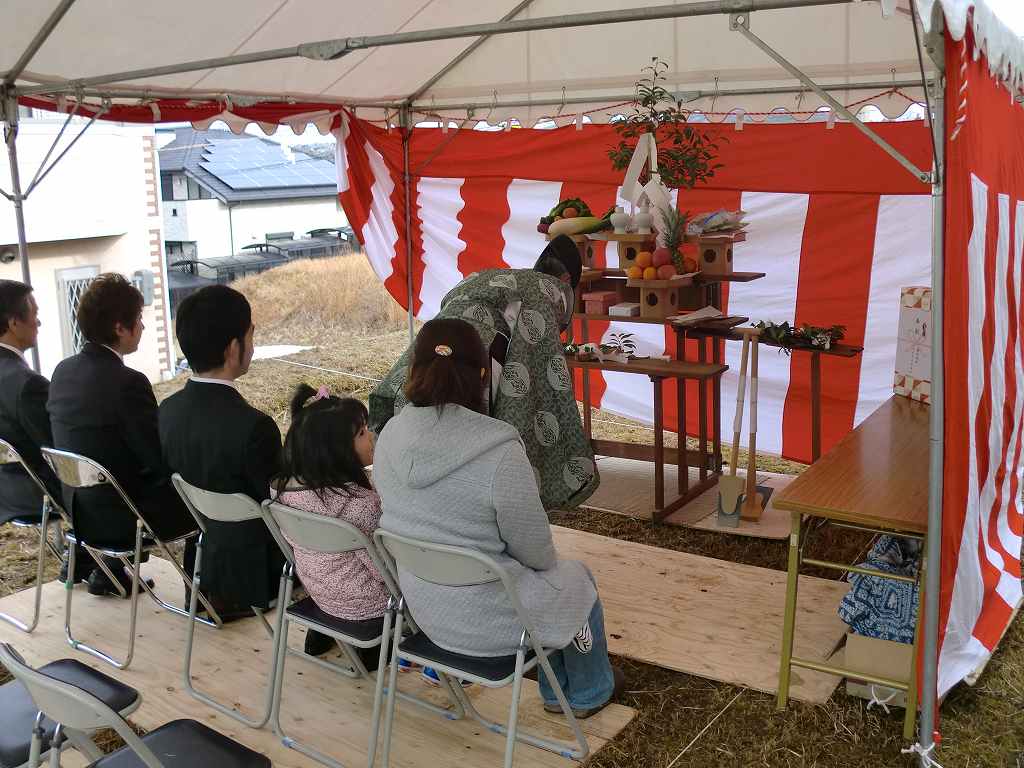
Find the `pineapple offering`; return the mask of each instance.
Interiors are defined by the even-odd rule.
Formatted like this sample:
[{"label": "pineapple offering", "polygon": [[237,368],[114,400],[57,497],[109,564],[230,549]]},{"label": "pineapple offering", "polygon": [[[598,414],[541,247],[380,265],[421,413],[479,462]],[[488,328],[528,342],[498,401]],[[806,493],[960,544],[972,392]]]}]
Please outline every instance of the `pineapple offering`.
[{"label": "pineapple offering", "polygon": [[679,275],[689,274],[697,271],[696,259],[683,255],[682,248],[686,234],[687,216],[674,208],[669,208],[662,211],[662,219],[659,231],[662,245],[653,251],[642,251],[637,254],[634,265],[628,268],[626,274],[629,279],[658,280],[669,280]]}]

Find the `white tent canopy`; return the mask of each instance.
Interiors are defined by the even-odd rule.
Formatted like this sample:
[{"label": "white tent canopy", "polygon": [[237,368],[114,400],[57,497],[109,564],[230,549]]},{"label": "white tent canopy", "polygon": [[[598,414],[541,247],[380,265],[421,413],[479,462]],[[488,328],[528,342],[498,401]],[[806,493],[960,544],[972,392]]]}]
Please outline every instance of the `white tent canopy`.
[{"label": "white tent canopy", "polygon": [[[874,0],[684,0],[651,4],[648,14],[675,14],[677,18],[499,34],[483,39],[479,35],[397,44],[389,36],[511,19],[512,23],[603,12],[630,12],[620,0],[437,0],[378,3],[369,14],[365,3],[351,0],[248,0],[243,4],[181,0],[172,4],[138,4],[129,0],[75,1],[14,82],[19,91],[63,90],[65,95],[183,97],[254,97],[361,106],[359,116],[383,118],[411,98],[418,111],[496,121],[514,117],[527,126],[542,118],[596,110],[590,117],[599,122],[621,110],[607,108],[629,97],[641,69],[656,55],[668,64],[668,85],[693,108],[708,112],[815,111],[824,102],[739,33],[731,30],[727,10],[755,11],[750,21],[752,31],[846,104],[867,99],[890,118],[906,112],[909,101],[898,95],[875,96],[896,86],[913,100],[924,100],[908,0],[886,0],[885,14]],[[127,76],[112,82],[88,82],[92,78],[189,62],[292,49],[315,40],[346,40],[351,50],[335,60],[285,57],[158,76]],[[53,11],[53,4],[34,0],[9,0],[0,29],[0,76],[11,70]],[[480,44],[460,61],[459,57],[476,41]],[[306,49],[307,55],[324,55],[324,49]],[[80,91],[74,81],[86,78]]]},{"label": "white tent canopy", "polygon": [[[400,0],[370,5],[352,0],[182,0],[168,4],[113,0],[7,0],[0,12],[0,91],[12,170],[11,199],[17,212],[24,279],[30,273],[20,206],[33,185],[23,194],[17,174],[15,99],[35,98],[56,109],[121,119],[108,107],[143,107],[132,117],[160,122],[163,107],[197,111],[204,122],[222,118],[239,131],[246,122],[331,125],[342,105],[358,109],[359,118],[394,120],[399,110],[414,121],[439,116],[495,122],[512,118],[527,126],[542,118],[569,119],[585,111],[596,122],[622,111],[642,68],[657,56],[668,64],[668,87],[689,107],[719,117],[738,109],[752,114],[780,109],[809,114],[828,102],[814,87],[830,93],[834,106],[872,104],[892,118],[925,96],[923,81],[934,81],[943,50],[942,32],[961,41],[970,22],[979,52],[986,53],[991,69],[1018,93],[1024,71],[1024,1],[1015,0],[649,0],[642,9],[618,0]],[[921,180],[933,181],[935,237],[933,249],[934,329],[930,530],[942,530],[943,360],[942,356],[943,178],[902,162]],[[921,765],[930,765],[938,629],[940,536],[929,537],[923,694]],[[933,117],[940,138],[935,157],[941,162],[944,111],[940,95]],[[919,42],[932,56],[921,55],[913,21],[915,9],[928,36]],[[255,115],[236,113],[262,101],[281,105]],[[409,198],[410,171],[405,159],[405,197]]]}]

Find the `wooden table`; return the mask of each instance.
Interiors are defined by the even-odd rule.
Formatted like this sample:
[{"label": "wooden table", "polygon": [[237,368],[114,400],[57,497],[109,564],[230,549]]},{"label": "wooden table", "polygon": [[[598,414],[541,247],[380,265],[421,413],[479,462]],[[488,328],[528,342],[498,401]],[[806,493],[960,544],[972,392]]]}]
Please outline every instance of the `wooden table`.
[{"label": "wooden table", "polygon": [[[680,420],[677,425],[680,447],[686,446],[685,416],[687,405],[685,378],[697,380],[699,452],[660,449],[664,458],[680,466],[679,487],[682,496],[666,508],[660,507],[664,500],[661,485],[656,488],[656,507],[652,519],[659,520],[698,495],[696,488],[707,490],[715,485],[722,471],[720,414],[721,406],[721,373],[727,369],[723,362],[719,345],[715,344],[709,360],[701,343],[699,364],[719,372],[708,376],[686,374],[677,377],[677,398]],[[706,306],[721,308],[721,283],[726,282],[750,282],[765,277],[764,272],[735,272],[723,275],[698,274],[694,279],[694,285],[686,290],[691,292],[695,308]],[[582,311],[582,289],[577,292],[577,304],[574,319],[580,320],[582,333],[579,344],[589,340],[589,321],[623,323],[635,323],[673,326],[672,320],[634,316],[616,316],[604,314],[588,314]],[[590,268],[583,271],[581,282],[589,291],[598,288],[617,290],[620,294],[626,278],[624,270],[612,268]],[[604,441],[595,441],[595,450],[603,455],[652,461],[655,453],[650,447]],[[686,470],[690,456],[700,473],[699,485],[691,491],[688,486],[689,479]],[[677,334],[674,362],[695,365],[685,360],[685,335]],[[585,425],[590,435],[589,377],[584,376],[584,394],[586,398]],[[657,419],[662,389],[655,385],[655,410]],[[713,408],[711,429],[709,433],[707,401],[710,396]]]},{"label": "wooden table", "polygon": [[[793,353],[811,353],[810,376],[811,444],[811,458],[813,464],[821,457],[821,356],[854,358],[863,351],[863,347],[840,344],[835,344],[828,350],[803,347],[791,347]],[[706,359],[707,354],[705,347],[707,339],[742,340],[742,335],[729,328],[718,327],[713,323],[703,324],[699,323],[694,325],[673,324],[677,334],[698,340],[700,360]],[[770,341],[762,335],[759,339],[761,346],[782,347],[778,343]],[[712,360],[716,362],[719,358],[718,344],[712,344]],[[716,402],[715,411],[717,419],[719,406]],[[744,323],[748,318],[741,318]]]},{"label": "wooden table", "polygon": [[[923,558],[917,577],[900,576],[867,568],[803,557],[801,544],[804,519],[818,518],[843,527],[924,540],[927,534],[929,466],[929,406],[895,394],[812,466],[772,498],[775,507],[792,513],[785,614],[780,664],[778,709],[787,707],[791,668],[798,667],[844,676],[851,676],[908,693],[903,737],[912,739],[917,707],[917,672],[915,664],[910,671],[908,682],[872,676],[828,664],[792,657],[798,578],[801,564],[854,572],[913,583],[922,581],[926,564]],[[923,611],[919,605],[913,655],[916,660]]]},{"label": "wooden table", "polygon": [[[569,367],[583,370],[582,399],[584,407],[584,427],[587,437],[591,440],[595,454],[655,462],[655,508],[652,513],[652,520],[657,523],[716,484],[719,474],[718,467],[709,470],[706,449],[708,438],[705,408],[702,412],[699,435],[701,450],[697,452],[686,450],[685,434],[686,414],[685,379],[692,379],[704,384],[708,381],[718,379],[728,367],[721,364],[698,363],[675,360],[666,361],[651,359],[632,360],[626,363],[591,361],[580,361],[568,354],[565,359]],[[590,378],[586,371],[596,370],[648,375],[653,385],[654,446],[606,440],[593,440],[592,433]],[[666,379],[676,379],[678,392],[677,429],[680,444],[677,449],[666,449],[664,442],[664,411],[662,382]],[[666,461],[678,465],[677,484],[678,497],[666,503],[664,487],[664,466]],[[699,481],[694,487],[690,487],[688,470],[691,457],[699,471]],[[716,446],[720,444],[720,425],[716,422],[712,427],[712,438]]]}]

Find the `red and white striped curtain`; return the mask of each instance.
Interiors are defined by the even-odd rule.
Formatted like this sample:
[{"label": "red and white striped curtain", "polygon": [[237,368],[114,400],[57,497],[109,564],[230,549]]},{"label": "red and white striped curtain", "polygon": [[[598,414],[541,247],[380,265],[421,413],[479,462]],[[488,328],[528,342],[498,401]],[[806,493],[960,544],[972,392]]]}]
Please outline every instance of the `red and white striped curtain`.
[{"label": "red and white striped curtain", "polygon": [[940,641],[938,692],[940,696],[985,661],[997,645],[1021,601],[1021,549],[1023,520],[1021,511],[1022,435],[1024,428],[1024,346],[1022,297],[1024,234],[1024,113],[1006,88],[992,79],[984,55],[974,60],[970,32],[964,41],[947,44],[947,178],[944,295],[945,436]]},{"label": "red and white striped curtain", "polygon": [[[735,269],[766,272],[763,280],[727,285],[727,311],[759,320],[847,326],[847,342],[866,347],[861,357],[823,359],[823,450],[831,446],[891,395],[901,287],[930,284],[930,199],[928,190],[850,125],[808,124],[747,124],[741,132],[730,125],[694,125],[719,140],[722,165],[711,185],[678,194],[678,208],[695,213],[718,208],[743,209],[750,223],[747,241],[735,248]],[[419,319],[431,318],[445,293],[466,275],[486,267],[530,267],[546,243],[536,224],[561,198],[581,196],[598,216],[616,203],[622,173],[612,170],[606,151],[618,141],[612,125],[571,126],[553,130],[517,130],[499,133],[414,128],[410,141],[410,167],[412,172],[413,308]],[[339,196],[376,272],[397,301],[407,306],[402,140],[398,129],[390,132],[346,115],[338,134]],[[760,356],[758,448],[801,461],[810,461],[809,357],[803,353],[786,356],[769,349]],[[651,423],[654,397],[648,379],[624,373],[592,373],[592,396],[605,410]],[[659,354],[674,350],[674,337],[661,326],[591,322],[590,337],[624,331],[635,333],[641,351]],[[927,129],[919,122],[879,125],[880,132],[922,167],[930,165]],[[723,378],[723,423],[729,432],[738,364],[738,345],[725,345],[730,372]],[[676,405],[674,387],[665,387],[666,423],[674,423]],[[616,252],[601,247],[596,255],[599,263],[615,266]],[[696,431],[698,416],[691,407],[689,430]]]}]

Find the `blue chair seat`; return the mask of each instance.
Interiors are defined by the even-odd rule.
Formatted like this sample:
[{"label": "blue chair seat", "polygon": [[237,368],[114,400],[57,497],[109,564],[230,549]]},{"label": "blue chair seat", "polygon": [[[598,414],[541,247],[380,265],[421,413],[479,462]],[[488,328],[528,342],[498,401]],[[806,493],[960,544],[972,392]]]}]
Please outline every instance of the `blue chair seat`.
[{"label": "blue chair seat", "polygon": [[[270,768],[272,764],[268,758],[194,720],[183,720],[170,722],[144,735],[141,740],[153,752],[166,768],[204,766],[220,768]],[[146,768],[146,764],[129,748],[125,747],[91,764],[90,768]]]},{"label": "blue chair seat", "polygon": [[[424,633],[420,632],[404,640],[399,647],[401,652],[415,656],[429,664],[444,666],[477,676],[495,684],[506,684],[513,679],[517,656],[511,655],[496,657],[477,657],[451,652],[433,643]],[[531,649],[526,653],[524,669],[530,668],[535,658],[535,654]]]},{"label": "blue chair seat", "polygon": [[[3,726],[0,730],[0,768],[12,768],[23,765],[29,758],[31,736],[38,710],[24,685],[16,681],[11,681],[0,687],[0,720]],[[68,683],[91,693],[117,712],[123,712],[132,708],[139,702],[139,695],[137,690],[118,681],[73,659],[63,659],[41,667],[38,671],[60,681]],[[56,723],[45,717],[42,724],[44,731],[44,750],[49,748],[49,741],[53,735]]]},{"label": "blue chair seat", "polygon": [[361,642],[370,642],[380,638],[383,630],[383,617],[359,621],[341,619],[328,614],[319,608],[312,598],[308,597],[287,608],[287,613],[292,620],[298,619],[300,623],[309,622],[334,631],[345,636]]}]

